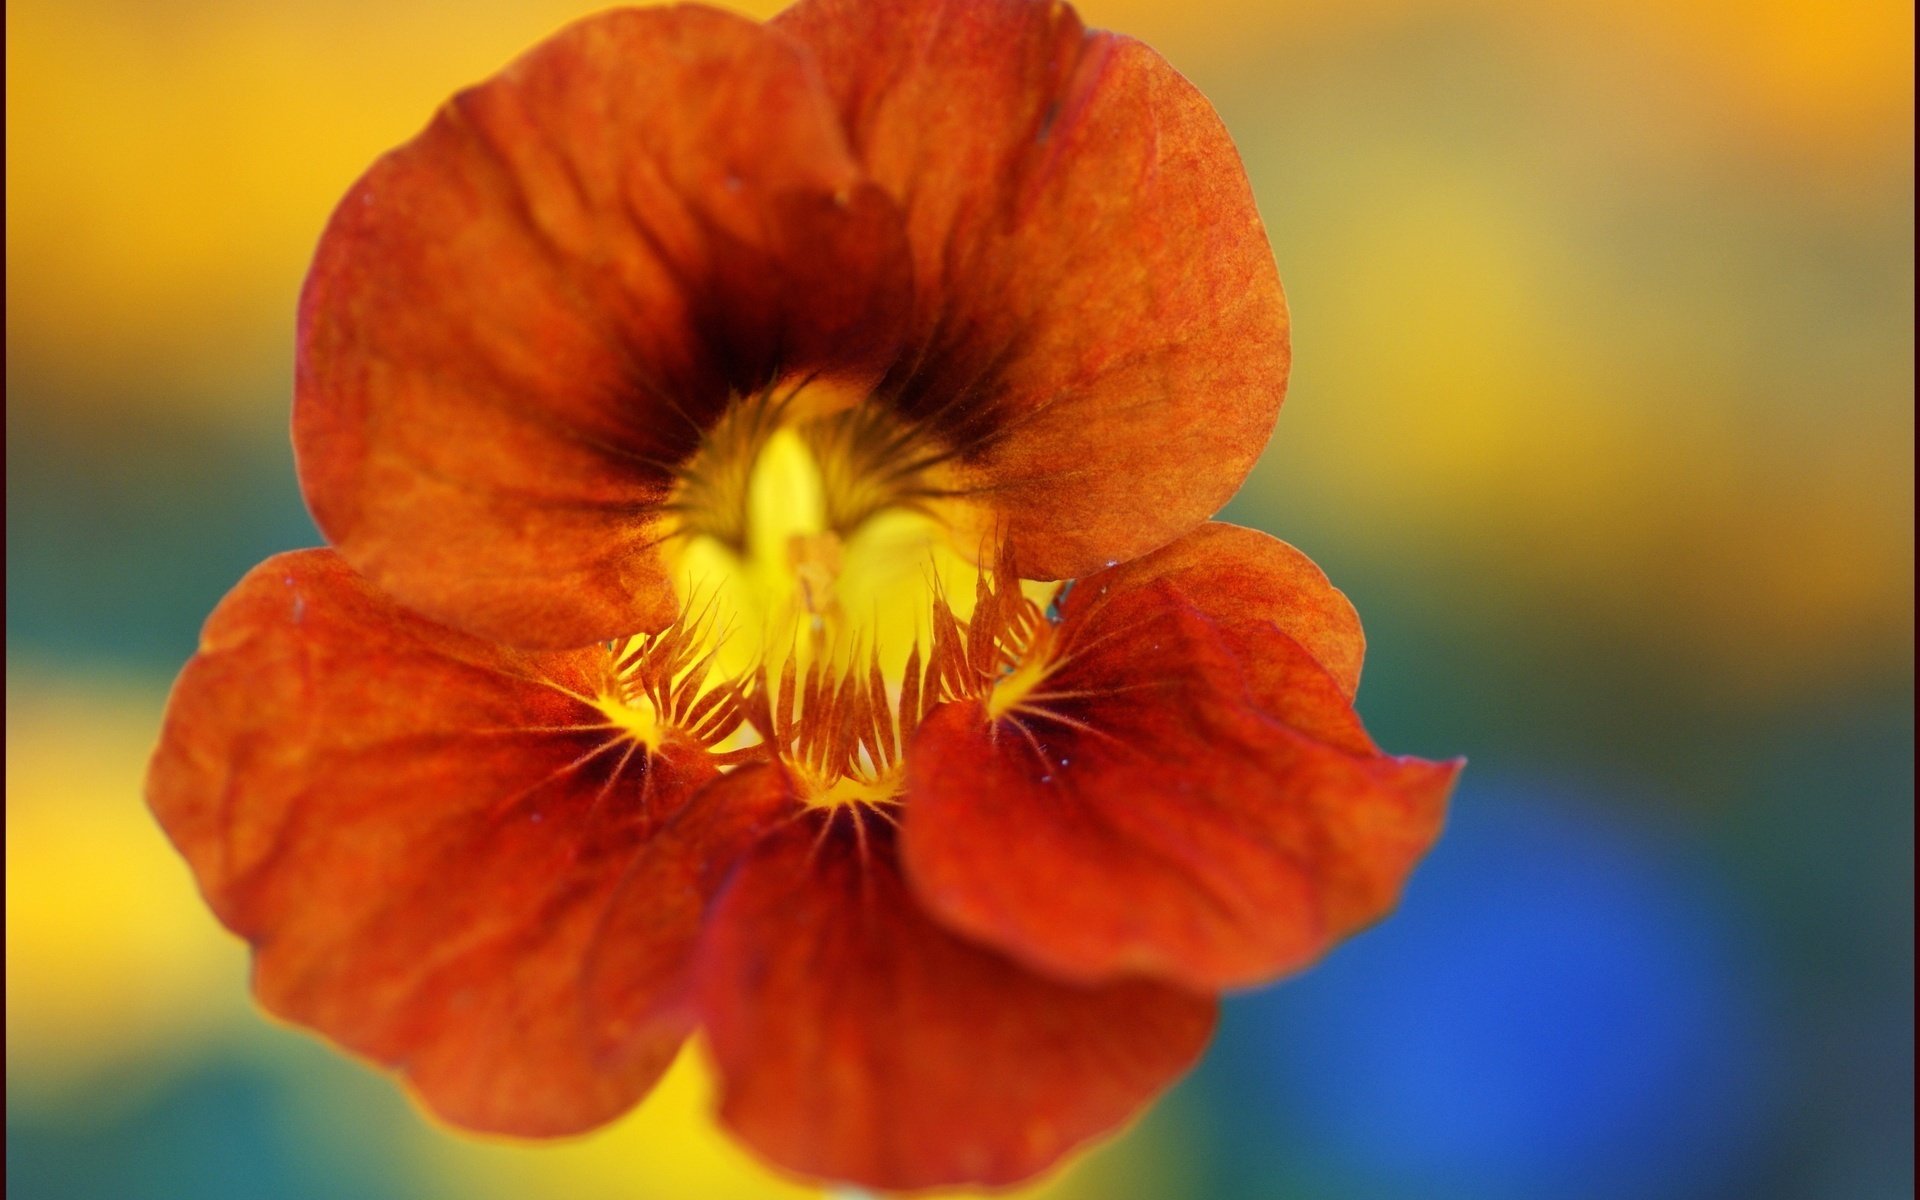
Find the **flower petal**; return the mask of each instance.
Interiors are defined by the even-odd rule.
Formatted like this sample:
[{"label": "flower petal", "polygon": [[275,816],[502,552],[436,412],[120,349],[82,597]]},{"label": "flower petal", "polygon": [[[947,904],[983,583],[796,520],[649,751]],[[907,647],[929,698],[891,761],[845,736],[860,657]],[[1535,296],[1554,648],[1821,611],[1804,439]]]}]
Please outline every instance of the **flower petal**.
[{"label": "flower petal", "polygon": [[799,805],[778,768],[760,763],[743,766],[706,786],[669,821],[635,859],[612,898],[587,960],[586,989],[591,1024],[602,1039],[602,1062],[613,1063],[634,1056],[645,1062],[665,1038],[682,1036],[697,1022],[692,966],[707,907],[738,859],[771,829],[792,816]]},{"label": "flower petal", "polygon": [[1163,579],[1222,633],[1244,668],[1257,672],[1280,664],[1267,662],[1250,642],[1276,631],[1298,643],[1333,680],[1344,699],[1351,700],[1357,691],[1366,643],[1357,614],[1348,599],[1306,555],[1290,545],[1263,532],[1222,522],[1209,522],[1161,550],[1092,577],[1071,598],[1079,608],[1094,604],[1101,593],[1122,593]]},{"label": "flower petal", "polygon": [[1124,36],[1086,33],[1069,5],[1018,0],[804,0],[773,22],[814,48],[863,164],[906,207],[918,288],[908,351],[882,386],[898,407],[941,431],[1012,538],[1022,576],[1071,578],[1158,547],[1208,517],[1231,496],[1265,445],[1283,396],[1289,363],[1287,312],[1272,256],[1239,157],[1205,97],[1150,49]]},{"label": "flower petal", "polygon": [[804,50],[742,17],[691,7],[611,11],[570,26],[488,82],[454,97],[416,139],[380,160],[346,197],[327,228],[301,300],[295,432],[303,489],[322,532],[372,582],[431,618],[514,645],[559,648],[663,626],[673,616],[656,547],[671,475],[735,392],[788,373],[875,374],[874,357],[891,353],[909,272],[897,206],[861,176]]},{"label": "flower petal", "polygon": [[[1406,877],[1437,835],[1457,764],[1379,755],[1357,721],[1338,682],[1284,628],[1298,625],[1282,590],[1266,600],[1276,619],[1258,623],[1261,586],[1298,583],[1298,573],[1225,557],[1207,568],[1204,548],[1178,545],[1144,561],[1082,581],[1065,601],[1055,668],[1030,694],[995,717],[985,701],[949,704],[929,715],[911,742],[903,856],[916,893],[939,919],[1046,972],[1089,982],[1142,973],[1206,990],[1255,983],[1301,967],[1393,907]],[[1218,586],[1205,606],[1192,601],[1210,574]],[[1243,540],[1214,534],[1214,549]]]},{"label": "flower petal", "polygon": [[716,903],[701,954],[701,1008],[723,1086],[721,1119],[754,1148],[786,1168],[883,1189],[1015,1182],[1045,1168],[1076,1145],[1118,1127],[1194,1062],[1212,1031],[1214,1001],[1142,980],[1086,990],[1046,980],[987,950],[959,940],[923,915],[897,872],[892,835],[871,813],[857,836],[849,813],[824,828],[817,816],[765,840],[744,862]]},{"label": "flower petal", "polygon": [[598,1062],[581,987],[585,960],[619,880],[654,830],[718,772],[700,746],[671,740],[651,754],[618,734],[591,700],[606,670],[606,650],[534,655],[503,650],[415,617],[374,591],[329,550],[280,555],[253,570],[217,608],[175,689],[148,781],[149,803],[222,921],[255,946],[254,988],[263,1007],[404,1073],[423,1101],[443,1118],[471,1128],[527,1135],[571,1133],[606,1121],[633,1104],[669,1064],[689,1026],[665,1030],[611,1071]]}]

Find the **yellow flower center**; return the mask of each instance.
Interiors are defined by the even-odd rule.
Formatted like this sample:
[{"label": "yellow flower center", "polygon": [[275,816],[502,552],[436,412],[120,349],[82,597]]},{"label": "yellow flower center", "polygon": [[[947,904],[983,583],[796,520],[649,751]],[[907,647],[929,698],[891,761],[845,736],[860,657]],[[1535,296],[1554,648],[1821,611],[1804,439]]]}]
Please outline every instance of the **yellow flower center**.
[{"label": "yellow flower center", "polygon": [[729,676],[764,667],[775,675],[789,657],[803,670],[819,660],[839,671],[875,656],[889,675],[897,676],[910,650],[927,635],[931,610],[942,594],[959,610],[970,607],[978,573],[973,511],[951,493],[938,449],[871,406],[841,406],[811,399],[805,390],[785,403],[763,398],[743,402],[722,420],[684,472],[674,500],[681,535],[673,544],[675,582],[687,610],[712,609],[721,643],[716,667]]},{"label": "yellow flower center", "polygon": [[[943,700],[982,694],[1017,663],[994,631],[1038,629],[1051,584],[1001,590],[993,575],[997,554],[977,507],[965,501],[943,447],[879,407],[830,388],[805,387],[741,400],[711,430],[681,472],[669,505],[677,525],[668,547],[683,614],[680,625],[653,638],[679,656],[647,711],[609,717],[645,740],[676,704],[690,710],[703,690],[731,689],[730,709],[783,763],[812,803],[883,805],[899,797],[904,742],[928,707]],[[991,599],[994,611],[971,641],[967,631],[978,604]],[[627,659],[630,675],[659,655],[643,645]]]},{"label": "yellow flower center", "polygon": [[645,694],[614,686],[605,687],[596,700],[596,706],[610,725],[616,728],[622,736],[650,747],[658,745],[664,732],[656,706]]}]

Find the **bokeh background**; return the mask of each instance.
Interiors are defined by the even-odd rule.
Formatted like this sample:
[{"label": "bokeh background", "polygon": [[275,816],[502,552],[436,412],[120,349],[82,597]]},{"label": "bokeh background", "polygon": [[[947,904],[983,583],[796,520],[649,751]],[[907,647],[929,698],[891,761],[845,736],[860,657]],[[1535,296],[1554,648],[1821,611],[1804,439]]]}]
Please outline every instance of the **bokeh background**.
[{"label": "bokeh background", "polygon": [[[1227,514],[1302,545],[1353,595],[1371,634],[1361,709],[1385,746],[1470,759],[1449,830],[1394,916],[1297,981],[1232,999],[1207,1062],[1139,1125],[1048,1184],[1051,1196],[1453,1200],[1897,1198],[1913,1195],[1913,212],[1911,7],[1895,0],[1084,0],[1085,17],[1152,42],[1213,98],[1245,155],[1295,312],[1297,373],[1271,449]],[[298,497],[286,437],[295,292],[328,209],[377,153],[413,134],[441,99],[592,6],[536,0],[10,0],[6,8],[7,130],[7,1187],[28,1200],[777,1197],[811,1194],[761,1169],[709,1128],[706,1077],[690,1057],[637,1115],[598,1137],[537,1150],[458,1138],[428,1125],[382,1078],[249,1009],[241,949],[208,916],[141,805],[141,778],[168,686],[214,601],[260,557],[317,540]]]}]

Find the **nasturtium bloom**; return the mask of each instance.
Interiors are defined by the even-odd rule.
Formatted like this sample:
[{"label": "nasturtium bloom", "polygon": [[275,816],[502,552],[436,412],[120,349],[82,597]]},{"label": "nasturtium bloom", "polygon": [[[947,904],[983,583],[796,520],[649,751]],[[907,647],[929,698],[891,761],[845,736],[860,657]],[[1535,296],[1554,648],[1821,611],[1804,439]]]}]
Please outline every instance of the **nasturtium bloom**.
[{"label": "nasturtium bloom", "polygon": [[889,1189],[1019,1181],[1127,1120],[1197,1059],[1221,993],[1297,970],[1386,911],[1437,832],[1456,766],[1383,755],[1353,714],[1363,639],[1351,605],[1301,553],[1261,533],[1209,522],[1263,448],[1285,390],[1288,320],[1273,260],[1235,151],[1207,101],[1144,45],[1085,30],[1067,5],[1016,0],[807,0],[765,25],[700,7],[613,11],[574,24],[445,108],[355,185],[327,227],[301,302],[294,432],[302,488],[329,546],[267,560],[221,602],[176,687],[149,780],[149,801],[222,921],[254,945],[256,995],[267,1009],[399,1072],[433,1113],[470,1129],[539,1137],[590,1130],[639,1102],[696,1030],[719,1070],[721,1121],[767,1159],[795,1172]]}]

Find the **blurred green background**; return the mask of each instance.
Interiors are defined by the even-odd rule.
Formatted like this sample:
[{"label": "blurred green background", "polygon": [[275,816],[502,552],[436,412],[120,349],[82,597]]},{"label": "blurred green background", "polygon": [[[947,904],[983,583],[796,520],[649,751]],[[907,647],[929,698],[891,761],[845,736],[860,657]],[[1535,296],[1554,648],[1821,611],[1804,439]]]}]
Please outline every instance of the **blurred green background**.
[{"label": "blurred green background", "polygon": [[[1213,98],[1245,155],[1295,313],[1296,376],[1271,449],[1228,512],[1310,552],[1358,603],[1372,642],[1360,708],[1392,750],[1471,757],[1448,834],[1412,883],[1402,912],[1298,981],[1231,999],[1212,1054],[1149,1118],[1048,1185],[1057,1196],[1450,1200],[1901,1197],[1913,1195],[1913,370],[1912,9],[1892,0],[1295,0],[1086,0],[1083,16],[1150,41]],[[260,557],[312,542],[286,443],[295,291],[329,208],[377,153],[413,134],[439,101],[592,6],[530,0],[13,0],[7,7],[7,1187],[30,1200],[764,1197],[811,1194],[763,1171],[709,1128],[703,1068],[690,1056],[634,1118],[585,1141],[532,1149],[445,1134],[373,1073],[250,1011],[239,945],[218,930],[142,807],[139,784],[167,688],[214,602]]]}]

